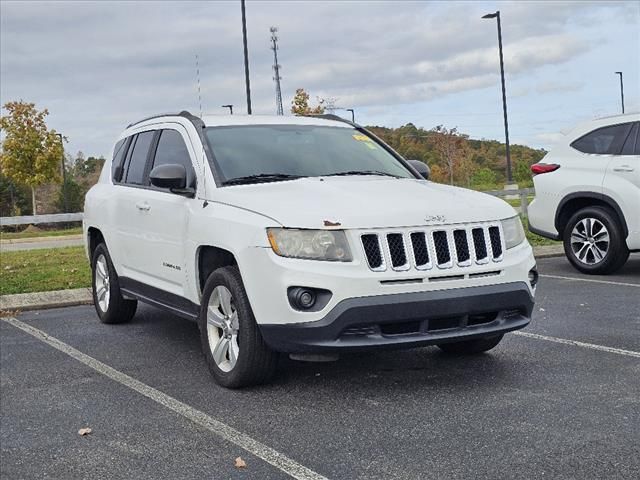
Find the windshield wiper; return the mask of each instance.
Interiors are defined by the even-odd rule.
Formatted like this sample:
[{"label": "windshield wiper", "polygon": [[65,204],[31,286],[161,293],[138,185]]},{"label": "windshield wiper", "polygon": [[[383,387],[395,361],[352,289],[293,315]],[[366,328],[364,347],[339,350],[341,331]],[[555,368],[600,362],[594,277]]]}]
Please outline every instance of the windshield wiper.
[{"label": "windshield wiper", "polygon": [[370,175],[389,176],[395,178],[401,178],[401,177],[394,175],[390,173],[381,171],[373,170],[351,170],[353,171],[338,172],[321,176],[340,176],[363,175]]},{"label": "windshield wiper", "polygon": [[230,179],[223,182],[224,185],[232,185],[243,184],[258,183],[275,181],[290,180],[294,179],[303,178],[303,176],[299,175],[293,175],[281,173],[263,173],[259,174],[244,176]]}]

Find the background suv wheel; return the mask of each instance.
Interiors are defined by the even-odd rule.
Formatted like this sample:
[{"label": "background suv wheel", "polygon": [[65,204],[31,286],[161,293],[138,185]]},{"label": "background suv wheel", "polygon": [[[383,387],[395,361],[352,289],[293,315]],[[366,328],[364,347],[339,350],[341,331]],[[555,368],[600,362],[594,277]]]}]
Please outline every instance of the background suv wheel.
[{"label": "background suv wheel", "polygon": [[626,246],[621,227],[617,218],[611,210],[603,207],[587,207],[576,212],[569,220],[564,230],[563,239],[565,252],[567,257],[574,267],[584,273],[591,274],[608,274],[614,272],[623,266],[629,255],[629,251]]}]

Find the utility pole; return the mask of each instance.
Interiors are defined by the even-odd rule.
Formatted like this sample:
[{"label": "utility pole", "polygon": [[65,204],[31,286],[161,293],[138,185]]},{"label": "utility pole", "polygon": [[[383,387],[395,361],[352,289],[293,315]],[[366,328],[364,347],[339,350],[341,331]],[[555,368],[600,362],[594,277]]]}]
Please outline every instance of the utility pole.
[{"label": "utility pole", "polygon": [[619,71],[614,73],[618,75],[619,75],[620,81],[620,88],[621,100],[622,114],[626,113],[625,112],[624,101],[623,79],[623,72]]},{"label": "utility pole", "polygon": [[68,213],[67,190],[66,174],[65,159],[64,152],[63,135],[59,133],[56,135],[59,137],[62,150],[62,162],[61,164],[63,180],[62,188],[63,194],[63,203],[64,213]]},{"label": "utility pole", "polygon": [[496,18],[497,20],[498,39],[499,47],[499,53],[502,89],[503,110],[506,146],[507,174],[507,184],[513,184],[512,167],[511,162],[509,137],[508,128],[507,111],[506,94],[504,70],[503,51],[502,45],[501,24],[500,11],[485,15],[481,18],[486,19]]},{"label": "utility pole", "polygon": [[276,34],[279,28],[271,26],[270,28],[271,36],[271,40],[272,44],[270,48],[273,50],[274,54],[274,65],[273,63],[274,76],[273,78],[275,82],[276,88],[276,111],[277,115],[284,115],[282,101],[281,85],[280,80],[281,80],[280,71],[281,66],[279,65],[278,60],[277,52],[278,48],[277,42],[279,37]]},{"label": "utility pole", "polygon": [[247,107],[247,114],[252,115],[251,100],[249,70],[248,51],[247,40],[246,15],[245,8],[245,0],[241,0],[242,27],[243,39],[244,58],[245,76],[246,89]]}]

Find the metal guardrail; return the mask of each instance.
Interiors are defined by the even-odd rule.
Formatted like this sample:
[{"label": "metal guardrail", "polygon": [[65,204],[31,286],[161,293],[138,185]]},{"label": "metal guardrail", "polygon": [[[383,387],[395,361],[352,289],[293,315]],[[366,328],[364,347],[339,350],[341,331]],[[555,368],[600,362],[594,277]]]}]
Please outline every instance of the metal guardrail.
[{"label": "metal guardrail", "polygon": [[[0,226],[10,226],[36,224],[58,223],[82,221],[83,217],[83,212],[77,213],[50,214],[42,215],[21,216],[7,217],[0,217]],[[532,187],[527,189],[511,190],[497,190],[481,192],[499,197],[520,198],[520,207],[515,209],[524,216],[528,216],[528,196],[536,194]]]},{"label": "metal guardrail", "polygon": [[512,190],[499,190],[487,191],[483,192],[494,196],[501,197],[520,198],[520,207],[514,207],[523,217],[528,217],[528,196],[535,195],[535,189],[531,188],[526,189]]},{"label": "metal guardrail", "polygon": [[5,217],[0,217],[0,226],[15,226],[20,225],[41,224],[75,222],[82,221],[83,217],[83,212],[77,213],[50,214],[40,215],[21,216]]}]

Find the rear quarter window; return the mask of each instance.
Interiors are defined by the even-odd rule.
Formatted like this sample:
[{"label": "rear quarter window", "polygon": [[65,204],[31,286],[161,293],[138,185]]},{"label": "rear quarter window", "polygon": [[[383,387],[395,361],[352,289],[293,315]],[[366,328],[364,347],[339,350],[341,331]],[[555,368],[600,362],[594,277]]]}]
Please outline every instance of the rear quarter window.
[{"label": "rear quarter window", "polygon": [[123,161],[126,151],[126,145],[128,137],[117,142],[114,148],[114,153],[112,159],[111,171],[112,177],[114,181],[119,181],[121,174],[120,170],[121,169],[117,168],[122,166]]},{"label": "rear quarter window", "polygon": [[600,128],[586,134],[574,141],[571,145],[573,148],[581,152],[591,154],[610,154],[614,155],[619,154],[624,143],[634,123],[624,123]]}]

